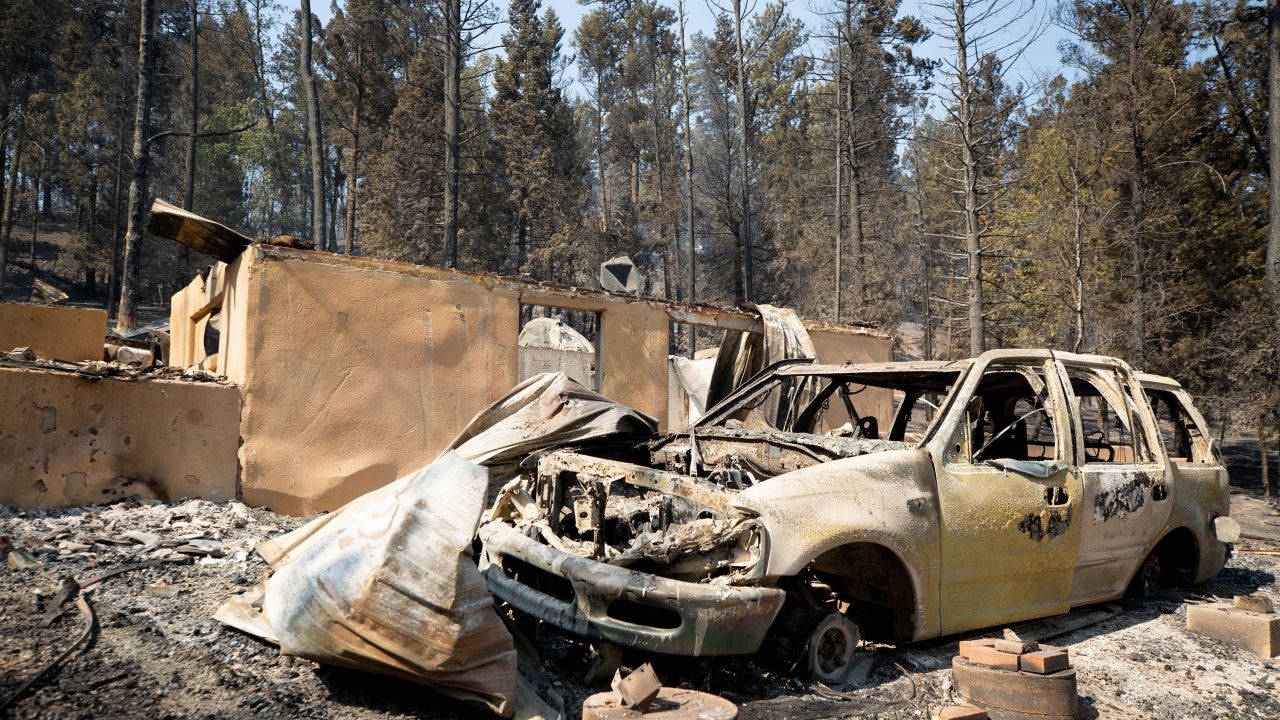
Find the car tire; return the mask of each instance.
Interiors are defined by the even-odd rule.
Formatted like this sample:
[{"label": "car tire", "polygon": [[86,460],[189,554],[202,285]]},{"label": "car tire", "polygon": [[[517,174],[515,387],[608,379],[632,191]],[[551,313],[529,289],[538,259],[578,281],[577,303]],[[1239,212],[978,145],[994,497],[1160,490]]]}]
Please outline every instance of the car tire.
[{"label": "car tire", "polygon": [[1162,594],[1166,588],[1164,573],[1159,555],[1153,552],[1143,562],[1139,567],[1130,585],[1130,593],[1141,598],[1151,598]]},{"label": "car tire", "polygon": [[813,624],[805,646],[804,655],[809,676],[812,680],[824,683],[839,683],[847,676],[859,650],[862,634],[858,625],[839,612],[826,612],[821,614]]}]

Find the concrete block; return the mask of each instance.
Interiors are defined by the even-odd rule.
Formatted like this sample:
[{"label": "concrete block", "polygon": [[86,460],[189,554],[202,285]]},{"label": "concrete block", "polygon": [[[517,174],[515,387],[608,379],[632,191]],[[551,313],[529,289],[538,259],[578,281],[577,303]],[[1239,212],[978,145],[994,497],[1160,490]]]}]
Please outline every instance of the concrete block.
[{"label": "concrete block", "polygon": [[985,710],[977,706],[970,704],[959,704],[935,709],[931,714],[931,720],[987,720],[989,716]]},{"label": "concrete block", "polygon": [[1187,607],[1187,627],[1189,631],[1208,636],[1250,651],[1266,660],[1280,654],[1280,614],[1251,612],[1226,604],[1213,604],[1191,605]]},{"label": "concrete block", "polygon": [[19,347],[30,347],[37,356],[68,361],[102,360],[108,314],[103,309],[0,302],[0,351],[7,351]]}]

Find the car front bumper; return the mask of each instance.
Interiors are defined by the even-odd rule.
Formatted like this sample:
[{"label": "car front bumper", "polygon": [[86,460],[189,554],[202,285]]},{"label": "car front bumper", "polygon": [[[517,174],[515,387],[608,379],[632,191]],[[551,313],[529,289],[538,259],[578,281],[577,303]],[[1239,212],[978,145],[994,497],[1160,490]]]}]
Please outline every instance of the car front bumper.
[{"label": "car front bumper", "polygon": [[569,632],[660,653],[691,656],[748,654],[757,651],[783,603],[785,593],[777,588],[728,586],[679,581],[622,568],[573,555],[530,539],[503,522],[491,522],[481,527],[479,535],[484,548],[481,569],[492,594],[519,610]]}]

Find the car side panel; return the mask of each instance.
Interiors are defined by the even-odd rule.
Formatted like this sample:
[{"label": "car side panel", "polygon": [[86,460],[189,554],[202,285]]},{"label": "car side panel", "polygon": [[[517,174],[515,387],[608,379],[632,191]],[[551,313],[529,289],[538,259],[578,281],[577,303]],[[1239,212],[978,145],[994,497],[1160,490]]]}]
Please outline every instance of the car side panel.
[{"label": "car side panel", "polygon": [[798,573],[815,558],[829,550],[851,543],[876,543],[894,552],[910,573],[915,597],[915,640],[937,636],[940,625],[938,597],[939,559],[939,518],[933,463],[926,449],[886,451],[817,465],[770,479],[739,494],[732,504],[760,515],[768,533],[769,549],[767,575],[780,578]]}]

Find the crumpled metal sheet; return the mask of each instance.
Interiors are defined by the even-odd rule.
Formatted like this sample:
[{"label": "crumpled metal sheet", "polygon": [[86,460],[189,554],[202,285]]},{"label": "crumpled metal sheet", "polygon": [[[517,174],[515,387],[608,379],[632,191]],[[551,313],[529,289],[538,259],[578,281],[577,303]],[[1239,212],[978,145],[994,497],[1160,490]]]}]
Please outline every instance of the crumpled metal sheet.
[{"label": "crumpled metal sheet", "polygon": [[[511,635],[493,609],[493,601],[469,553],[483,507],[488,477],[484,468],[450,453],[398,483],[394,492],[374,492],[368,501],[355,503],[308,537],[304,551],[279,567],[266,584],[260,603],[262,617],[232,624],[253,633],[263,620],[284,653],[321,662],[402,677],[427,684],[451,695],[482,701],[498,714],[511,715],[517,691],[516,654]],[[224,610],[245,609],[242,603]]]},{"label": "crumpled metal sheet", "polygon": [[[798,315],[792,309],[760,304],[755,307],[761,316],[764,328],[763,334],[726,330],[712,373],[704,407],[712,407],[772,363],[791,358],[817,358],[816,350],[808,333]],[[777,416],[780,411],[777,394],[765,400],[761,409],[776,427],[782,427],[783,423]]]},{"label": "crumpled metal sheet", "polygon": [[260,589],[227,600],[214,617],[225,623],[279,645],[284,653],[322,662],[402,677],[427,684],[449,694],[483,702],[499,715],[525,717],[553,715],[517,669],[515,642],[493,608],[493,600],[469,552],[483,511],[489,505],[491,489],[517,475],[517,463],[530,452],[623,434],[647,438],[656,431],[653,419],[615,403],[558,373],[534,376],[478,415],[442,455],[431,464],[280,537],[259,544],[256,549],[276,572]]}]

